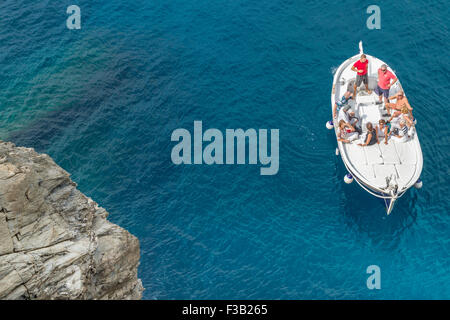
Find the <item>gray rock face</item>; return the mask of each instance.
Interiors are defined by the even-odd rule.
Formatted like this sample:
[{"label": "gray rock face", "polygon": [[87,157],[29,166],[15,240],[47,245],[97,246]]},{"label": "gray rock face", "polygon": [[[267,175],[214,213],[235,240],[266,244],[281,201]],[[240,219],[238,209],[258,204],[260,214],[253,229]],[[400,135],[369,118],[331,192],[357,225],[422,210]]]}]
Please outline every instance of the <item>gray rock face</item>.
[{"label": "gray rock face", "polygon": [[106,219],[108,213],[89,198],[76,189],[76,184],[70,180],[70,175],[55,163],[48,155],[36,153],[33,149],[20,147],[0,141],[0,299],[140,299],[143,291],[141,280],[137,278],[137,269],[140,256],[138,239],[125,230]]}]

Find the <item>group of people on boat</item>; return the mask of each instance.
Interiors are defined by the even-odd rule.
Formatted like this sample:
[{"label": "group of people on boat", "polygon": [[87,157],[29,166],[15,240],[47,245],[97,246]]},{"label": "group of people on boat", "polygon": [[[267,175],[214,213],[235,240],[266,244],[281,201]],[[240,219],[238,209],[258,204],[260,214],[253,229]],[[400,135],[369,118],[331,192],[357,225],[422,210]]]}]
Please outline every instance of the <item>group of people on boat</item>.
[{"label": "group of people on boat", "polygon": [[[338,120],[338,140],[344,143],[348,143],[360,139],[359,146],[368,146],[380,143],[382,139],[386,145],[390,138],[399,142],[405,141],[414,134],[414,118],[412,114],[413,109],[410,105],[403,91],[401,90],[393,96],[389,96],[390,87],[398,80],[393,73],[389,71],[385,63],[378,70],[378,80],[375,92],[379,98],[379,103],[382,103],[383,96],[387,113],[382,116],[390,118],[387,120],[381,118],[376,126],[369,121],[366,125],[367,131],[363,138],[360,120],[351,109],[348,102],[356,97],[357,88],[364,82],[368,95],[372,93],[368,86],[368,76],[367,71],[369,62],[363,53],[359,60],[354,63],[351,69],[357,73],[356,80],[353,87],[353,93],[348,89],[340,100],[336,101],[333,110],[333,118]],[[393,99],[396,103],[390,103]]]}]

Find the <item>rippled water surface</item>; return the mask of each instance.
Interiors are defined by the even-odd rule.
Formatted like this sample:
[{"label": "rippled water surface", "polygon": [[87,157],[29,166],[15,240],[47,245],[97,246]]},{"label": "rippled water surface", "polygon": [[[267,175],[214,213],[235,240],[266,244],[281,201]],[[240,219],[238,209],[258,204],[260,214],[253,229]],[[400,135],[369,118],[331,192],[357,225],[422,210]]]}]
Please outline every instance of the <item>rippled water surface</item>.
[{"label": "rippled water surface", "polygon": [[[142,255],[139,275],[144,282],[146,299],[275,298],[295,299],[406,298],[450,298],[449,138],[448,113],[450,63],[448,23],[449,9],[447,1],[393,1],[381,4],[382,30],[367,30],[366,25],[368,1],[322,1],[158,1],[77,1],[82,13],[82,29],[76,31],[65,28],[66,8],[72,1],[6,1],[0,2],[0,111],[0,138],[50,154],[56,162],[72,174],[80,189],[110,211],[110,219],[139,237]],[[324,125],[330,114],[329,98],[333,72],[342,61],[358,52],[357,43],[363,39],[366,52],[388,62],[396,71],[415,110],[424,159],[423,190],[410,190],[399,202],[392,215],[386,218],[383,204],[356,186],[343,184],[344,166],[334,153],[336,142]],[[172,130],[183,127],[193,132],[193,120],[202,120],[204,128],[280,128],[280,170],[276,176],[260,176],[258,166],[176,166],[170,161]],[[366,288],[366,267],[372,264],[381,266],[383,289],[371,291]]]}]

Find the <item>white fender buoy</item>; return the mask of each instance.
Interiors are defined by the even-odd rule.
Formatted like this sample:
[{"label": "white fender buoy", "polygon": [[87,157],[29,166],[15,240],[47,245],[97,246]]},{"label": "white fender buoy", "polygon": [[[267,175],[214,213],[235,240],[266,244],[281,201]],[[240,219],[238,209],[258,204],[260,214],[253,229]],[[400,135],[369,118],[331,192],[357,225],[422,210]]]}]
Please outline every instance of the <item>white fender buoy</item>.
[{"label": "white fender buoy", "polygon": [[339,148],[338,149],[337,147],[335,152],[337,157],[339,154]]},{"label": "white fender buoy", "polygon": [[331,121],[327,121],[326,124],[326,128],[330,130],[334,128],[333,123],[333,121],[329,120]]},{"label": "white fender buoy", "polygon": [[353,181],[353,176],[349,173],[345,175],[344,178],[344,182],[347,184],[351,184]]},{"label": "white fender buoy", "polygon": [[419,178],[414,185],[415,188],[417,189],[421,189],[423,185],[423,183],[421,179]]}]

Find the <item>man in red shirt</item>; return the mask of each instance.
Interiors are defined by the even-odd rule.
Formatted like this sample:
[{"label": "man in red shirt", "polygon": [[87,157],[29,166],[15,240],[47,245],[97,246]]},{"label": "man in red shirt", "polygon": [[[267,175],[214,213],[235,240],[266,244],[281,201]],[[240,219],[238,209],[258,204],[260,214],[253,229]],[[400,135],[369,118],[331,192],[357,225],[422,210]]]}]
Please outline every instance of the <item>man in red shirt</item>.
[{"label": "man in red shirt", "polygon": [[[379,96],[379,100],[381,103],[382,99],[382,94],[384,97],[385,103],[389,103],[389,91],[391,86],[397,81],[397,77],[391,72],[388,70],[386,64],[383,64],[378,71],[378,82],[376,90],[375,88],[375,93]],[[389,81],[393,80],[393,82],[392,83]]]},{"label": "man in red shirt", "polygon": [[356,83],[355,81],[353,97],[355,100],[356,94],[356,88],[360,86],[362,81],[365,85],[366,89],[369,94],[373,93],[372,92],[368,87],[368,74],[367,76],[368,68],[368,64],[369,62],[366,57],[363,53],[360,58],[360,60],[356,61],[354,65],[352,66],[351,70],[357,72]]}]

